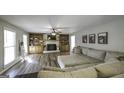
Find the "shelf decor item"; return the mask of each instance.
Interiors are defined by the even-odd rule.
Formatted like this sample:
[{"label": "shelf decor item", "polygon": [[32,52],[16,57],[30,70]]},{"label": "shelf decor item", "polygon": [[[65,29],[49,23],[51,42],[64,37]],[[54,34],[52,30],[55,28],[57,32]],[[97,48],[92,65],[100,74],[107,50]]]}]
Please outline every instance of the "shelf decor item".
[{"label": "shelf decor item", "polygon": [[96,37],[95,34],[89,34],[89,43],[91,43],[95,44],[95,42],[96,38],[94,37]]},{"label": "shelf decor item", "polygon": [[103,33],[98,33],[98,44],[108,44],[108,32],[101,32]]},{"label": "shelf decor item", "polygon": [[83,35],[82,38],[82,43],[87,43],[87,35]]}]

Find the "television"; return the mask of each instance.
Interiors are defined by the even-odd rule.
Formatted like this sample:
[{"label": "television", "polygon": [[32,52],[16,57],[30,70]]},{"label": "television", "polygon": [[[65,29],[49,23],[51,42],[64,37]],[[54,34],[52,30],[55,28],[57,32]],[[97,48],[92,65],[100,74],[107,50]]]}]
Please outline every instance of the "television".
[{"label": "television", "polygon": [[57,50],[57,48],[56,44],[47,44],[47,51],[52,51]]}]

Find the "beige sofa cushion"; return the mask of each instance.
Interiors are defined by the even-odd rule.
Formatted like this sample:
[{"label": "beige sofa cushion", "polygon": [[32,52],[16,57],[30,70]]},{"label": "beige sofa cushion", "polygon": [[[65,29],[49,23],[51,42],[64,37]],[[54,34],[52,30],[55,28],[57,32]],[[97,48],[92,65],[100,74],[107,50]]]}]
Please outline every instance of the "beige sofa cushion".
[{"label": "beige sofa cushion", "polygon": [[58,67],[52,67],[50,66],[42,67],[42,71],[43,70],[46,71],[44,70],[48,71],[52,71],[65,72],[74,71],[80,69],[91,67],[97,65],[101,63],[91,63],[89,64],[85,64],[72,67],[67,67],[63,69],[62,69]]},{"label": "beige sofa cushion", "polygon": [[115,56],[114,58],[110,58],[105,61],[106,63],[111,62],[120,62]]},{"label": "beige sofa cushion", "polygon": [[97,77],[97,73],[95,69],[92,67],[88,67],[90,68],[81,69],[74,71],[71,72],[72,77],[75,78],[96,78]]},{"label": "beige sofa cushion", "polygon": [[42,70],[53,71],[57,71],[60,72],[58,71],[65,72],[65,70],[58,67],[44,66],[46,67],[42,67]]},{"label": "beige sofa cushion", "polygon": [[88,56],[101,60],[104,60],[105,56],[105,51],[92,49],[89,49],[87,53],[87,57]]},{"label": "beige sofa cushion", "polygon": [[122,62],[123,61],[117,62],[119,61],[115,62],[108,62],[101,64],[95,66],[96,69],[98,73],[98,77],[109,77],[123,73],[124,73],[124,61]]},{"label": "beige sofa cushion", "polygon": [[80,65],[94,63],[98,63],[99,61],[99,63],[103,61],[87,56],[83,55],[76,54],[74,55],[68,55],[64,56],[66,55],[60,56],[59,55],[57,61],[58,59],[58,63],[61,68],[72,67]]},{"label": "beige sofa cushion", "polygon": [[81,54],[82,50],[81,52],[81,47],[79,46],[75,47],[74,46],[73,53],[77,54]]},{"label": "beige sofa cushion", "polygon": [[101,63],[89,63],[91,64],[87,64],[79,65],[71,67],[67,67],[61,70],[67,71],[65,72],[69,71],[73,71],[86,68],[94,66],[99,64]]},{"label": "beige sofa cushion", "polygon": [[60,78],[58,77],[63,78],[64,78],[64,73],[63,72],[51,71],[41,71],[38,73],[38,77],[43,78]]},{"label": "beige sofa cushion", "polygon": [[63,72],[49,71],[40,71],[38,75],[39,78],[73,78],[71,77],[76,78],[96,78],[97,77],[97,73],[95,69],[93,68],[88,68],[86,69],[82,69],[77,71],[67,72]]},{"label": "beige sofa cushion", "polygon": [[110,78],[124,78],[124,72],[123,74],[115,75],[117,76],[113,76]]},{"label": "beige sofa cushion", "polygon": [[124,53],[116,52],[106,52],[105,61],[111,58],[122,56],[124,56]]},{"label": "beige sofa cushion", "polygon": [[41,78],[73,78],[71,77],[76,78],[96,78],[97,77],[97,73],[96,70],[92,67],[88,67],[90,68],[82,69],[78,70],[69,72],[64,72],[50,71],[45,71],[43,70],[39,72],[38,77]]},{"label": "beige sofa cushion", "polygon": [[88,49],[88,48],[83,47],[82,49],[82,53],[83,55],[87,55]]},{"label": "beige sofa cushion", "polygon": [[51,71],[47,71],[43,70],[39,72],[38,75],[39,78],[71,78],[72,77],[70,73],[71,72],[65,72]]},{"label": "beige sofa cushion", "polygon": [[70,72],[64,72],[64,78],[72,78],[72,76]]}]

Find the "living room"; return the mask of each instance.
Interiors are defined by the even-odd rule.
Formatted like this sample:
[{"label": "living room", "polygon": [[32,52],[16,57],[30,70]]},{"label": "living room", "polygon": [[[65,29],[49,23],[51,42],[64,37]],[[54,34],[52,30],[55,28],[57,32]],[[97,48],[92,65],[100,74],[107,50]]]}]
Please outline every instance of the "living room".
[{"label": "living room", "polygon": [[124,93],[123,85],[124,81],[123,79],[124,75],[124,46],[123,42],[124,38],[124,24],[124,12],[123,14],[124,9],[123,0],[1,0],[0,11],[0,84],[0,91],[4,93],[18,93],[16,92],[39,93],[43,92],[46,93],[66,93],[64,92],[71,93],[101,93],[99,92],[106,93],[106,92],[113,93]]},{"label": "living room", "polygon": [[[5,77],[7,78],[11,77],[22,78],[32,78],[43,77],[48,78],[52,77],[65,78],[71,77],[75,78],[100,77],[124,77],[124,70],[120,67],[123,66],[124,47],[124,45],[121,41],[124,39],[123,35],[124,33],[123,29],[124,19],[124,15],[65,15],[26,15],[0,15],[0,47],[0,61],[1,77]],[[98,77],[99,72],[104,74]],[[121,62],[121,64],[118,64],[114,61]],[[108,65],[107,61],[111,61]],[[99,70],[99,66],[103,65]],[[109,56],[109,60],[106,60]],[[102,69],[108,69],[106,71]],[[112,61],[114,62],[114,67]],[[106,67],[106,65],[109,66],[110,67]],[[11,55],[9,54],[11,51]]]}]

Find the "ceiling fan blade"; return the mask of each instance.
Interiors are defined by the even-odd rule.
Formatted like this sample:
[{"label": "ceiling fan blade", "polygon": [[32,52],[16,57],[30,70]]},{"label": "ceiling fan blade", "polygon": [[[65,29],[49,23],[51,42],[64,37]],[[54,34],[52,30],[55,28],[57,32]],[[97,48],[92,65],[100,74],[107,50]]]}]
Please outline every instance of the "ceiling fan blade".
[{"label": "ceiling fan blade", "polygon": [[71,29],[71,27],[57,27],[54,29]]},{"label": "ceiling fan blade", "polygon": [[63,33],[61,31],[57,31],[57,33]]}]

